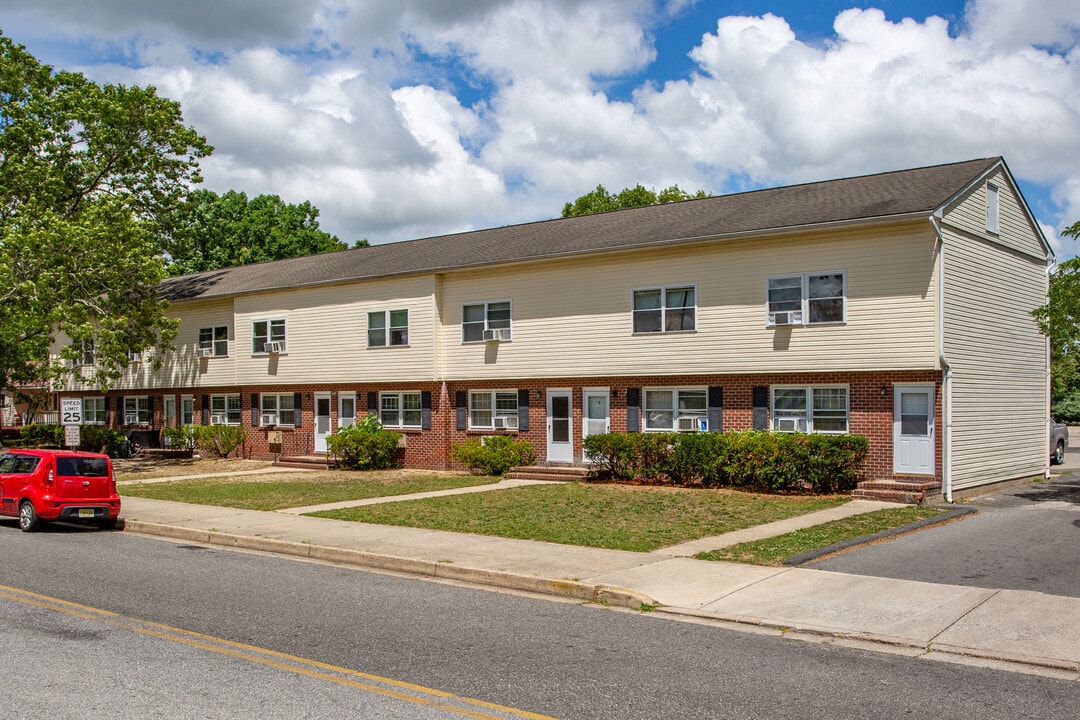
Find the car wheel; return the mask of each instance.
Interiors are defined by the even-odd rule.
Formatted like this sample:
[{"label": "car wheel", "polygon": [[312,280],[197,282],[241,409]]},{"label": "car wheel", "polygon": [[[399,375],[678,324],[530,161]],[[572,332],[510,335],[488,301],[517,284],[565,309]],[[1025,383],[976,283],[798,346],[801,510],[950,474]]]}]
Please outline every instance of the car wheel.
[{"label": "car wheel", "polygon": [[102,519],[95,522],[96,526],[101,530],[111,531],[116,529],[118,521],[118,518],[112,518],[110,519]]},{"label": "car wheel", "polygon": [[40,527],[41,523],[31,502],[25,501],[20,505],[19,518],[19,527],[24,532],[31,532],[36,530]]},{"label": "car wheel", "polygon": [[1063,442],[1059,441],[1056,446],[1051,460],[1052,464],[1059,465],[1063,463],[1065,458],[1065,450]]}]

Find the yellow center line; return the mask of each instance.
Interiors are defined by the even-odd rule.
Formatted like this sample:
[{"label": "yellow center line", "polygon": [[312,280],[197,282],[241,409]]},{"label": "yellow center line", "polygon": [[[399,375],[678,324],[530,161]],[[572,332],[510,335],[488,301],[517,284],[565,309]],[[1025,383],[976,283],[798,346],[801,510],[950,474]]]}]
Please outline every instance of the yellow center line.
[{"label": "yellow center line", "polygon": [[[11,587],[0,585],[0,597],[48,610],[88,620],[96,621],[164,640],[174,642],[296,674],[447,711],[459,715],[480,720],[503,720],[508,717],[532,720],[555,720],[554,718],[426,687],[362,672],[272,650],[139,619],[126,617],[117,613]],[[471,708],[480,708],[500,714],[494,715]]]}]

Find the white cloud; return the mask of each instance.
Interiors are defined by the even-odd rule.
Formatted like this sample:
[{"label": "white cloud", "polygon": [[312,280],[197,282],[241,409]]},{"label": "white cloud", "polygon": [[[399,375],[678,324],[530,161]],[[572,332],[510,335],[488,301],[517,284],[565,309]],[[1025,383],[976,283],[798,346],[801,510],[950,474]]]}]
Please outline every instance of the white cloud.
[{"label": "white cloud", "polygon": [[1026,0],[1022,3],[1015,0],[972,0],[967,9],[968,22],[974,37],[998,47],[1016,49],[1031,45],[1044,46],[1073,47],[1080,38],[1080,4],[1066,0]]}]

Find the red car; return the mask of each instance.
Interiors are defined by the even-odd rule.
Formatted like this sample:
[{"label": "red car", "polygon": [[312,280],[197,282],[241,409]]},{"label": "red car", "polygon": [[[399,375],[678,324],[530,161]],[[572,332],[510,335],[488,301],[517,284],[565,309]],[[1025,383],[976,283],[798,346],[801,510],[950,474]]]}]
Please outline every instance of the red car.
[{"label": "red car", "polygon": [[90,522],[102,529],[115,529],[121,505],[110,459],[104,454],[56,450],[28,450],[13,450],[0,457],[0,515],[17,516],[21,530],[28,532],[39,528],[44,521],[73,521]]}]

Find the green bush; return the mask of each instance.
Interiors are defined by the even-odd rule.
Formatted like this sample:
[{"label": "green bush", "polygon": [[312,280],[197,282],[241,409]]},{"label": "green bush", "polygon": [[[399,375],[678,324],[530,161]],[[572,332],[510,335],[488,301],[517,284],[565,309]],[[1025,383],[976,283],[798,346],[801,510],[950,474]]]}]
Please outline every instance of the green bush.
[{"label": "green bush", "polygon": [[668,461],[667,474],[676,483],[685,485],[698,484],[709,486],[723,484],[723,468],[728,452],[729,444],[725,435],[720,433],[695,432],[678,436]]},{"label": "green bush", "polygon": [[123,442],[126,438],[122,431],[101,425],[83,425],[80,430],[80,449],[95,452],[104,452],[108,445]]},{"label": "green bush", "polygon": [[170,427],[165,427],[162,431],[166,446],[171,449],[178,449],[190,451],[194,451],[197,446],[197,441],[196,426],[188,426]]},{"label": "green bush", "polygon": [[1060,422],[1069,425],[1080,424],[1080,391],[1067,394],[1052,405],[1052,415]]},{"label": "green bush", "polygon": [[358,423],[341,429],[327,438],[327,447],[340,465],[348,469],[369,470],[390,468],[395,464],[400,434],[384,430],[375,415],[368,415]]},{"label": "green bush", "polygon": [[246,438],[246,431],[242,425],[226,425],[193,426],[196,446],[203,452],[222,458],[227,458],[233,451],[242,446]]},{"label": "green bush", "polygon": [[501,475],[513,467],[533,464],[535,460],[535,454],[531,444],[524,440],[517,440],[508,435],[494,435],[485,437],[483,442],[479,439],[474,438],[453,445],[451,453],[453,458],[477,474]]},{"label": "green bush", "polygon": [[586,460],[600,467],[603,472],[614,479],[629,479],[633,477],[635,464],[635,445],[633,441],[635,434],[627,433],[605,433],[601,434],[590,434],[583,439],[583,452]]},{"label": "green bush", "polygon": [[64,427],[56,424],[42,424],[32,423],[20,427],[20,437],[24,446],[40,446],[44,445],[62,447],[64,439]]}]

